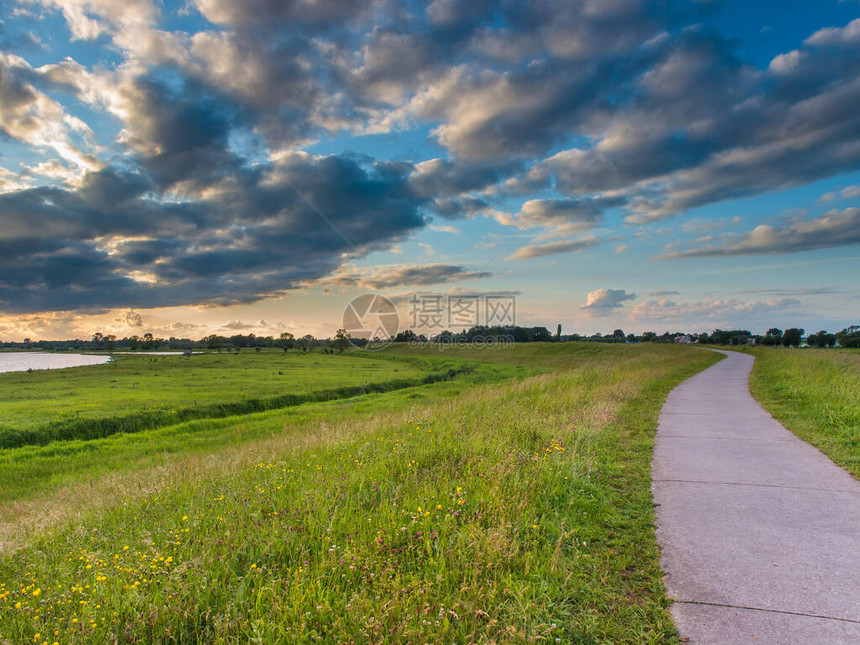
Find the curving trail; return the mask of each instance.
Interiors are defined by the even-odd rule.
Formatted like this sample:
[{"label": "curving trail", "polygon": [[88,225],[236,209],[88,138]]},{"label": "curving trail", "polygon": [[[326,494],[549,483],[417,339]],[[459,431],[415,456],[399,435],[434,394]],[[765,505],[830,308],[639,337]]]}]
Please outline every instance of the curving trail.
[{"label": "curving trail", "polygon": [[774,644],[860,645],[860,482],[774,420],[749,394],[748,381],[754,357],[734,352],[723,352],[727,358],[676,387],[669,396],[661,412],[653,461],[653,492],[657,510],[657,537],[662,549],[662,564],[673,617],[683,638],[694,645]]}]

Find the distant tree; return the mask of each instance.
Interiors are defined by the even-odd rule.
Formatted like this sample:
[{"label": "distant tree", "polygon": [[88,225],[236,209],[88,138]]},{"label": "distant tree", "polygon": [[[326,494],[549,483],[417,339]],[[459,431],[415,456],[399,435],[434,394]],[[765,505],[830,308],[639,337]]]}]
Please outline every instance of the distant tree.
[{"label": "distant tree", "polygon": [[533,339],[536,342],[552,342],[552,335],[546,327],[532,327]]},{"label": "distant tree", "polygon": [[860,347],[860,326],[856,325],[852,325],[836,333],[836,338],[840,346],[845,347],[854,347],[852,348]]},{"label": "distant tree", "polygon": [[112,350],[116,347],[116,336],[111,334],[104,337],[104,345],[105,349]]},{"label": "distant tree", "polygon": [[282,332],[279,337],[278,341],[278,346],[282,348],[285,352],[295,347],[295,342],[294,335],[289,332]]},{"label": "distant tree", "polygon": [[753,337],[750,331],[746,330],[735,330],[731,332],[730,345],[745,345],[750,344]]},{"label": "distant tree", "polygon": [[213,334],[204,339],[206,343],[206,347],[209,349],[216,349],[220,350],[224,345],[224,337]]},{"label": "distant tree", "polygon": [[790,328],[785,330],[782,336],[782,344],[786,347],[796,347],[800,345],[804,331],[802,328]]},{"label": "distant tree", "polygon": [[304,353],[311,350],[316,346],[317,342],[314,336],[310,334],[306,334],[298,341]]},{"label": "distant tree", "polygon": [[417,339],[415,332],[409,329],[407,329],[397,333],[392,340],[395,342],[411,342]]},{"label": "distant tree", "polygon": [[709,342],[713,344],[732,345],[744,345],[749,343],[752,338],[752,333],[747,330],[726,330],[716,329],[709,335]]},{"label": "distant tree", "polygon": [[625,333],[620,329],[615,329],[613,332],[612,336],[616,338],[623,339],[625,338]]},{"label": "distant tree", "polygon": [[331,347],[341,353],[349,347],[349,341],[350,337],[348,333],[343,329],[338,329],[336,333],[335,337],[331,343]]},{"label": "distant tree", "polygon": [[824,347],[832,347],[836,342],[836,335],[823,330],[821,330],[815,334],[811,334],[807,339],[807,342],[810,346],[823,348]]},{"label": "distant tree", "polygon": [[92,338],[92,343],[95,345],[100,345],[103,341],[104,335],[100,332],[95,332]]},{"label": "distant tree", "polygon": [[777,346],[782,344],[782,330],[778,328],[770,328],[766,333],[761,342],[762,345],[771,346]]},{"label": "distant tree", "polygon": [[636,341],[636,338],[634,334],[633,333],[629,333],[626,337],[627,342],[628,342],[632,343]]},{"label": "distant tree", "polygon": [[643,342],[655,342],[658,337],[656,333],[652,331],[647,331],[643,333],[641,338]]},{"label": "distant tree", "polygon": [[559,341],[561,340],[562,325],[560,323],[557,325],[556,336],[556,340]]}]

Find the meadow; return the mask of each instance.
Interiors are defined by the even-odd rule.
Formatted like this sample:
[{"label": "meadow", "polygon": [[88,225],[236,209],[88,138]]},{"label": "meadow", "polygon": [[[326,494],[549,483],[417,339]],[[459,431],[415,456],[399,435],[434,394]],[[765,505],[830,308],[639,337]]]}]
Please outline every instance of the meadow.
[{"label": "meadow", "polygon": [[[412,350],[396,346],[377,359],[393,368],[403,363],[470,366],[455,378],[355,397],[223,418],[206,419],[88,441],[58,442],[0,452],[0,480],[33,477],[36,493],[19,486],[0,503],[0,643],[151,643],[324,642],[328,643],[457,642],[673,643],[677,641],[662,588],[650,490],[650,462],[657,417],[666,394],[678,383],[721,358],[696,348],[650,344],[623,346],[566,343],[491,349]],[[40,452],[53,467],[65,459],[77,464],[54,481],[37,467]]]},{"label": "meadow", "polygon": [[320,401],[350,397],[369,391],[386,391],[455,376],[450,365],[442,365],[439,361],[389,360],[362,353],[333,354],[266,351],[259,353],[233,354],[205,354],[190,356],[116,355],[110,365],[0,374],[0,448],[12,448],[61,440],[102,438],[119,432],[130,433],[174,424],[192,419],[221,417],[292,406],[311,401]]},{"label": "meadow", "polygon": [[801,438],[815,446],[856,477],[860,477],[860,349],[817,349],[755,348],[746,350],[756,356],[756,360],[751,377],[750,391],[774,416]]}]

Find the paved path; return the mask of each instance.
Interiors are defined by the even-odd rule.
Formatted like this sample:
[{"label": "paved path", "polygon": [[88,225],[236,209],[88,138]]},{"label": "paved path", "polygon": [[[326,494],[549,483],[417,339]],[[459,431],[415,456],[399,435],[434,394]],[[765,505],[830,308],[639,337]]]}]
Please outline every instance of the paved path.
[{"label": "paved path", "polygon": [[771,644],[860,645],[860,483],[810,445],[802,441],[771,417],[748,393],[748,378],[754,358],[744,354],[726,351],[727,358],[678,386],[669,396],[661,412],[653,463],[653,489],[657,510],[657,536],[662,548],[662,564],[673,617],[682,636],[695,645]]}]

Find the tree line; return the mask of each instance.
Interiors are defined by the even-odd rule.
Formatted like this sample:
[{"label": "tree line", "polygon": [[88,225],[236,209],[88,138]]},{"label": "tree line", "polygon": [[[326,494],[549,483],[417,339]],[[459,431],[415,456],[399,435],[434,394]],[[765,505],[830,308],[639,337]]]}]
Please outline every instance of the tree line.
[{"label": "tree line", "polygon": [[[801,328],[771,328],[763,335],[754,334],[748,330],[728,330],[716,329],[710,333],[667,332],[659,335],[651,330],[638,335],[618,329],[606,334],[597,333],[589,336],[574,333],[563,335],[559,324],[554,333],[544,326],[528,327],[475,326],[458,332],[446,330],[434,335],[423,334],[407,329],[386,340],[401,342],[471,343],[491,340],[517,343],[574,341],[612,343],[660,342],[665,343],[687,341],[702,344],[730,345],[757,345],[795,347],[805,344],[815,347],[860,347],[860,325],[853,325],[834,333],[823,330],[805,336],[805,330]],[[0,349],[38,349],[58,351],[85,350],[128,351],[179,350],[219,350],[236,351],[249,348],[259,351],[263,348],[279,348],[285,351],[295,350],[301,352],[320,350],[324,352],[343,351],[351,344],[361,346],[368,341],[352,338],[342,328],[331,338],[319,339],[310,334],[298,337],[287,331],[276,337],[238,334],[228,336],[213,334],[194,340],[186,338],[161,338],[149,333],[118,338],[111,334],[96,333],[89,339],[81,339],[50,341],[25,339],[20,342],[0,342]]]}]

